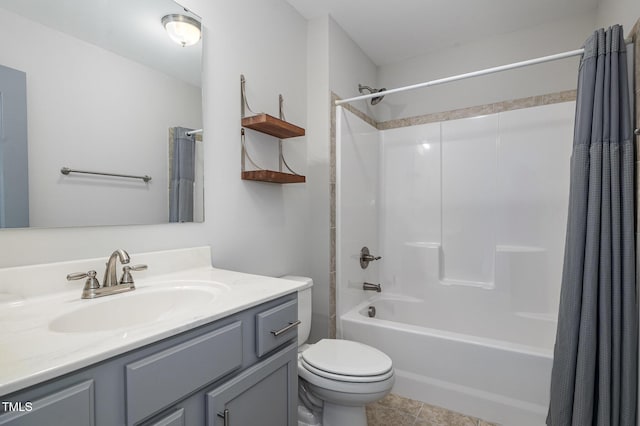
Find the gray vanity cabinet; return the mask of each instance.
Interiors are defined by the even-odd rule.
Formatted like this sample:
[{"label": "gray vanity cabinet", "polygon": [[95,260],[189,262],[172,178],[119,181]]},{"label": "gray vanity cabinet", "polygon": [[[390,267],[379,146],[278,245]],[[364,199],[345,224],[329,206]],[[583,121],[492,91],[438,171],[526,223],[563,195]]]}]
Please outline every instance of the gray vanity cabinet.
[{"label": "gray vanity cabinet", "polygon": [[297,424],[297,405],[288,403],[292,399],[297,400],[297,344],[293,343],[283,350],[243,372],[233,379],[207,393],[207,426],[227,426],[231,425],[254,426],[293,426]]},{"label": "gray vanity cabinet", "polygon": [[129,364],[125,368],[127,425],[132,425],[174,402],[184,398],[184,396],[241,367],[242,363],[242,321],[237,321],[228,325]]},{"label": "gray vanity cabinet", "polygon": [[150,424],[150,426],[185,426],[185,412],[184,408],[180,408],[168,415],[164,416]]},{"label": "gray vanity cabinet", "polygon": [[0,416],[0,425],[23,426],[49,425],[56,424],[70,426],[94,426],[94,380],[87,380],[76,385],[64,388],[32,401],[6,401],[19,404],[16,410]]},{"label": "gray vanity cabinet", "polygon": [[[273,319],[272,330],[279,330],[297,320],[296,292],[201,326],[57,378],[8,395],[0,395],[1,400],[32,405],[30,410],[8,411],[6,407],[0,407],[0,426],[188,426],[225,425],[223,420],[216,412],[229,413],[227,425],[240,426],[262,425],[293,426],[297,424],[297,332],[288,330],[280,335],[269,351],[258,350],[259,334],[274,334],[267,329],[257,332],[258,316],[263,313],[282,312],[281,306],[290,314]],[[229,416],[235,416],[230,423]]]}]

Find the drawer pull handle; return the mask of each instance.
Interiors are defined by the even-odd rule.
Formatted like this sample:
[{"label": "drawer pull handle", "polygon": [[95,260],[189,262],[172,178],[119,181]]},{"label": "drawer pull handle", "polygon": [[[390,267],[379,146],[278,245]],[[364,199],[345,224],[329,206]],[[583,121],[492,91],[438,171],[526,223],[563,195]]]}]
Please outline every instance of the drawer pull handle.
[{"label": "drawer pull handle", "polygon": [[294,322],[289,322],[289,324],[283,328],[279,330],[276,331],[274,330],[270,332],[276,337],[280,335],[301,324],[301,320],[298,320]]},{"label": "drawer pull handle", "polygon": [[229,409],[225,409],[222,413],[217,413],[217,416],[223,419],[223,425],[225,426],[229,426],[229,420],[230,416],[229,413]]}]

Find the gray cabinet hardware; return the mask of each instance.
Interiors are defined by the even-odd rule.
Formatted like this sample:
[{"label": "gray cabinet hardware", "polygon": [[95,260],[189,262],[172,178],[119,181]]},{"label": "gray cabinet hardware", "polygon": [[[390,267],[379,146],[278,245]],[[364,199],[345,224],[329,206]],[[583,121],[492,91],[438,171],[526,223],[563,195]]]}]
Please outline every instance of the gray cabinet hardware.
[{"label": "gray cabinet hardware", "polygon": [[230,419],[229,409],[225,409],[223,412],[219,413],[217,413],[218,417],[222,418],[223,420],[223,425],[225,426],[229,426],[229,417]]},{"label": "gray cabinet hardware", "polygon": [[301,320],[297,320],[293,322],[289,322],[288,325],[278,330],[272,330],[271,333],[276,337],[280,335],[301,324]]}]

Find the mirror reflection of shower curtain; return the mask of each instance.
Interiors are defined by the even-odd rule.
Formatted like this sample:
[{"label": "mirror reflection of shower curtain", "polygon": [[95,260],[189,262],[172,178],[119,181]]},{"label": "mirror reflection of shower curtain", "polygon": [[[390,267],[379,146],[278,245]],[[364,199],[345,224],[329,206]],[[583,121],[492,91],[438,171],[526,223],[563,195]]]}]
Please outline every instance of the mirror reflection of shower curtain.
[{"label": "mirror reflection of shower curtain", "polygon": [[180,127],[173,127],[172,151],[173,155],[170,159],[171,163],[170,171],[169,198],[169,222],[193,222],[194,218],[194,192],[195,170],[195,135],[189,136],[185,134],[193,129]]}]

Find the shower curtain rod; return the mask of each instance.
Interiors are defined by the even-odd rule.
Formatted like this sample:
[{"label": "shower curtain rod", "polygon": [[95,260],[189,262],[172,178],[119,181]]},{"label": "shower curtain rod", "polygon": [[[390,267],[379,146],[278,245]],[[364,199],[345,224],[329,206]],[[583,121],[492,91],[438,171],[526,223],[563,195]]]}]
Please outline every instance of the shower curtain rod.
[{"label": "shower curtain rod", "polygon": [[[364,100],[376,97],[432,86],[465,79],[494,73],[557,60],[580,55],[584,53],[584,48],[579,49],[542,57],[476,71],[452,76],[398,88],[387,90],[335,101],[336,106],[360,100]],[[624,44],[629,44],[633,42],[631,38],[626,38]]]}]

